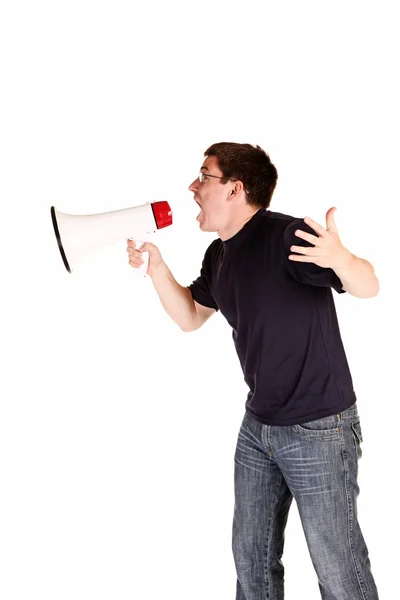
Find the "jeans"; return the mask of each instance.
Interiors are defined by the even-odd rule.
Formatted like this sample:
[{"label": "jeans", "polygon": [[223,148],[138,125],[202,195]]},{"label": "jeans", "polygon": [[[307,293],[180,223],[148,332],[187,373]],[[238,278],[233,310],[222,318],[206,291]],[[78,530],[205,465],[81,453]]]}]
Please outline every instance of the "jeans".
[{"label": "jeans", "polygon": [[284,600],[284,568],[281,561],[284,545],[284,533],[292,498],[296,501],[310,556],[317,575],[322,600],[378,600],[378,594],[371,571],[367,548],[358,522],[356,502],[359,491],[357,480],[362,438],[360,423],[356,404],[341,413],[299,425],[287,426],[264,425],[246,413],[240,428],[235,455],[235,501],[232,546],[237,575],[237,589],[236,600]]}]

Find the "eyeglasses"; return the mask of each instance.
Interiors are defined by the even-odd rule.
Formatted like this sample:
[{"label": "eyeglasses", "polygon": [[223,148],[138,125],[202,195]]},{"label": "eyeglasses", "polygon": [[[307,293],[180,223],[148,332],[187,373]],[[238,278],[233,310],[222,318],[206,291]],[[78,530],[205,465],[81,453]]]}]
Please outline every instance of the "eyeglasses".
[{"label": "eyeglasses", "polygon": [[225,179],[231,181],[237,181],[237,180],[229,178],[222,176],[217,176],[202,172],[203,171],[200,171],[198,177],[199,181],[202,182],[208,177],[214,178]]},{"label": "eyeglasses", "polygon": [[[227,178],[229,177],[217,176],[213,175],[200,171],[198,175],[199,182],[204,182],[207,177],[222,179],[223,179],[234,182],[238,181],[237,179]],[[249,194],[248,190],[244,188],[243,188],[246,194]]]}]

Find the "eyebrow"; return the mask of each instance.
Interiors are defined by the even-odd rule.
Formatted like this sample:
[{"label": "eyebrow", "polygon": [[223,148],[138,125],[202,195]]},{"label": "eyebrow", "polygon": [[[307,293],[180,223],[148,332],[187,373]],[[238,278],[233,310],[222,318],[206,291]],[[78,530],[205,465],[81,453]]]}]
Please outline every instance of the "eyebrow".
[{"label": "eyebrow", "polygon": [[207,166],[202,166],[200,170],[205,169],[205,170],[209,170]]}]

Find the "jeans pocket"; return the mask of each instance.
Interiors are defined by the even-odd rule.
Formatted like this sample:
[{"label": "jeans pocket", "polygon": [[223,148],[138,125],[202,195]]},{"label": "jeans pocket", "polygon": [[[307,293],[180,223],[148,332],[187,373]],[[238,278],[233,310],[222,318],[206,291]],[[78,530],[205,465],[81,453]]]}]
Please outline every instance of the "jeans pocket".
[{"label": "jeans pocket", "polygon": [[330,441],[339,439],[340,435],[340,416],[335,414],[330,416],[299,424],[294,425],[293,429],[296,433],[305,438],[323,441]]},{"label": "jeans pocket", "polygon": [[362,455],[362,449],[361,445],[363,441],[361,426],[359,419],[358,421],[351,423],[351,427],[353,435],[353,439],[355,444],[356,450],[357,459],[360,459]]}]

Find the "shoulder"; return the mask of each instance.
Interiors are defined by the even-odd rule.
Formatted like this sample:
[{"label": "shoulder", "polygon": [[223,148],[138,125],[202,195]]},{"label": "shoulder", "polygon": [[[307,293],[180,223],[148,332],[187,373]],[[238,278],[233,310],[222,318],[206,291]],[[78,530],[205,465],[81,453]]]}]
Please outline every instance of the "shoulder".
[{"label": "shoulder", "polygon": [[220,238],[216,238],[218,239],[213,240],[210,244],[206,250],[204,255],[205,259],[213,260],[214,259],[220,254],[223,248],[223,244]]},{"label": "shoulder", "polygon": [[217,251],[222,248],[222,240],[218,237],[210,243],[206,251],[207,252],[213,253],[213,252]]},{"label": "shoulder", "polygon": [[282,238],[285,235],[290,235],[304,222],[302,218],[287,214],[266,209],[262,219],[263,228],[267,231],[270,237]]},{"label": "shoulder", "polygon": [[211,242],[205,251],[203,259],[203,267],[208,271],[212,269],[214,265],[218,262],[223,251],[223,245],[221,239],[217,238]]},{"label": "shoulder", "polygon": [[264,242],[270,247],[271,244],[283,248],[285,255],[289,254],[289,250],[292,245],[298,245],[311,246],[312,244],[296,236],[295,232],[300,229],[308,233],[315,235],[315,231],[305,223],[304,218],[274,211],[266,210],[262,220],[263,224],[260,233],[260,238],[264,238]]}]

